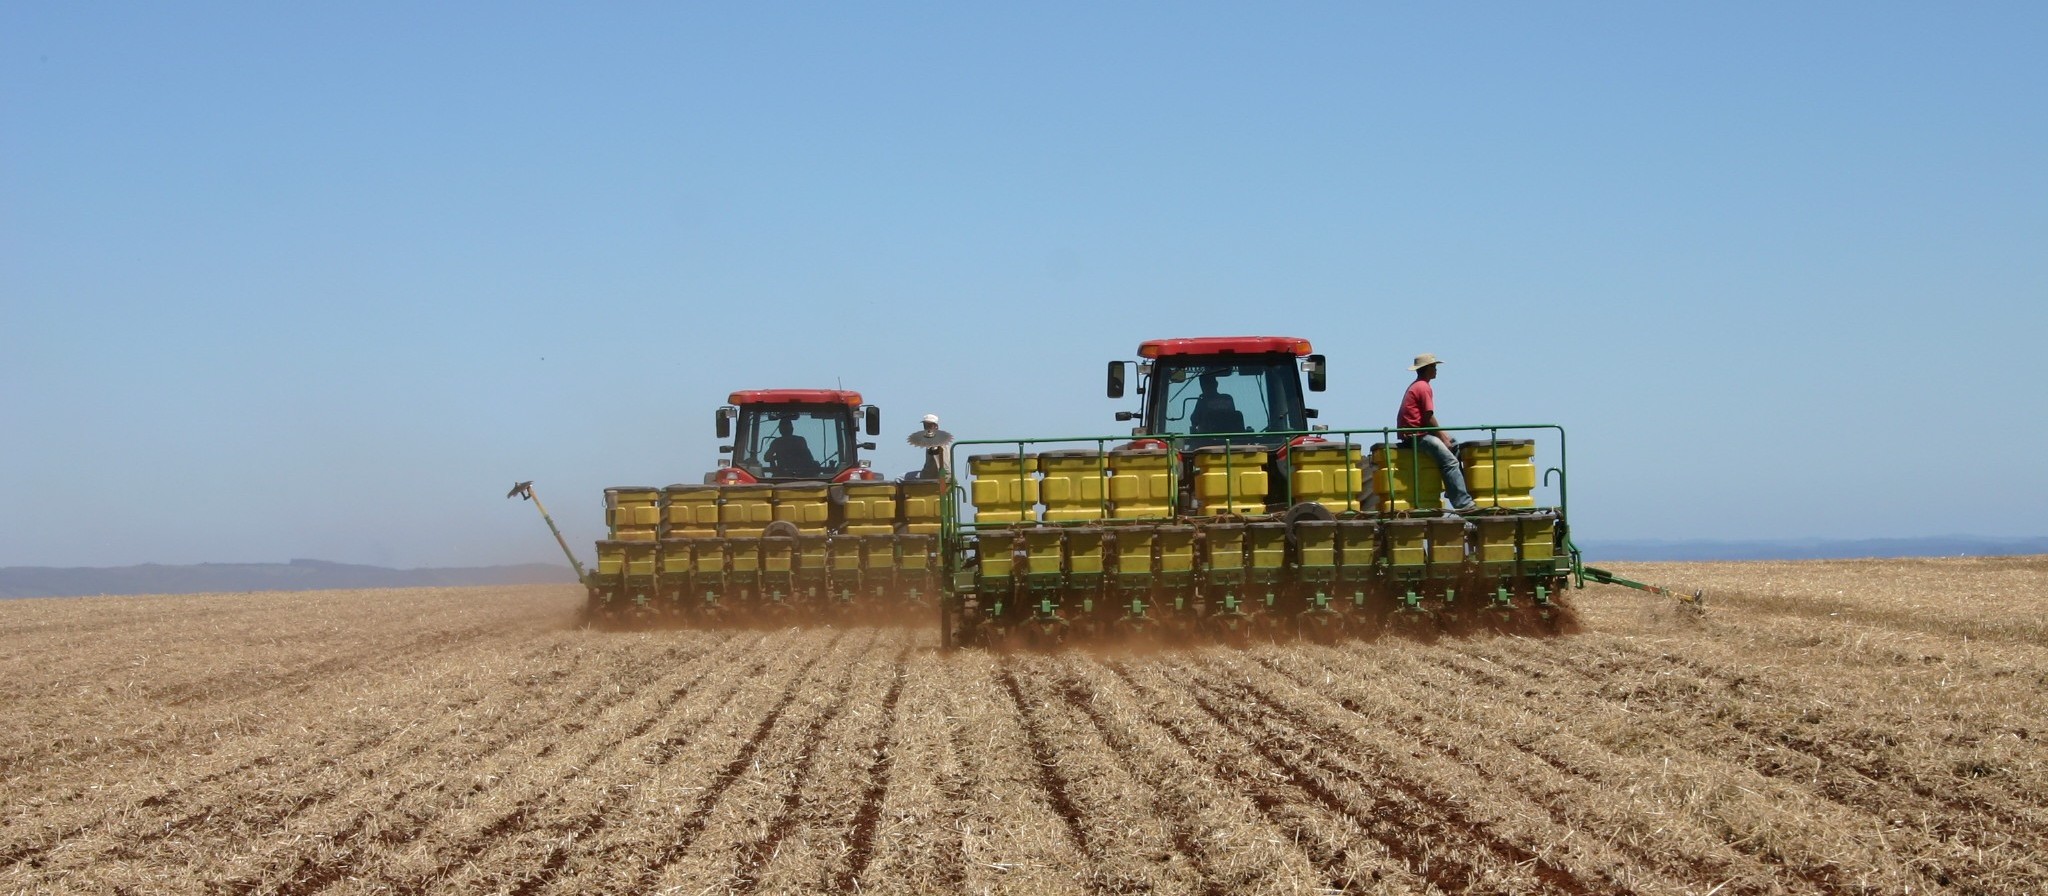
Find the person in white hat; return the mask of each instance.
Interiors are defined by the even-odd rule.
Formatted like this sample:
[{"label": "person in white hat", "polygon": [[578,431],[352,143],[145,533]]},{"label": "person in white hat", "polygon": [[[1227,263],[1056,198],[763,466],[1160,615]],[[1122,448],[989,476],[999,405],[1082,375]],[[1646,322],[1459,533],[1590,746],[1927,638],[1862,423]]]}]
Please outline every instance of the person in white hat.
[{"label": "person in white hat", "polygon": [[922,419],[922,430],[913,434],[906,440],[913,446],[924,448],[926,453],[924,466],[917,477],[928,479],[943,479],[949,469],[948,449],[953,441],[952,435],[939,428],[939,417],[934,414],[925,414]]},{"label": "person in white hat", "polygon": [[1476,503],[1467,490],[1462,468],[1455,452],[1455,441],[1449,433],[1442,430],[1436,416],[1432,384],[1440,362],[1433,354],[1425,353],[1415,357],[1410,369],[1416,375],[1404,394],[1397,416],[1397,426],[1406,431],[1401,434],[1401,442],[1427,452],[1433,457],[1441,472],[1445,496],[1455,512],[1469,512],[1477,509]]}]

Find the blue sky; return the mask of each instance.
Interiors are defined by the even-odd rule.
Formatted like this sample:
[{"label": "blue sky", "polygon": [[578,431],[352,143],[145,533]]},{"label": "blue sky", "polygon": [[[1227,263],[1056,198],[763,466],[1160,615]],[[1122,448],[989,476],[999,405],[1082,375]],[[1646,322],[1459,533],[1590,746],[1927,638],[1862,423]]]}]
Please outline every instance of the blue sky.
[{"label": "blue sky", "polygon": [[884,407],[879,468],[898,474],[919,462],[899,438],[927,411],[963,437],[1116,432],[1101,366],[1151,337],[1260,333],[1308,336],[1332,361],[1322,423],[1376,427],[1390,421],[1414,353],[1442,355],[1441,412],[1447,423],[1557,422],[1569,430],[1576,538],[1826,538],[2048,534],[2044,349],[2048,310],[2048,7],[2040,4],[580,4],[16,4],[0,10],[0,566],[321,559],[410,567],[551,560],[556,550],[530,509],[502,499],[513,479],[530,479],[587,558],[603,486],[695,481],[716,459],[711,412],[733,388],[846,386]]}]

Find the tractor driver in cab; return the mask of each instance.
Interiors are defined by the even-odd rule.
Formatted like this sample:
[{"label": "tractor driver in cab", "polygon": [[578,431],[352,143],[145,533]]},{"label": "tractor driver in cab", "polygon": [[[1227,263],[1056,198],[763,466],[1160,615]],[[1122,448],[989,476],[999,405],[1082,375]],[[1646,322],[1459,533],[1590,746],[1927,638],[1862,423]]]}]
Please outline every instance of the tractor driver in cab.
[{"label": "tractor driver in cab", "polygon": [[785,417],[779,421],[778,434],[770,443],[763,459],[768,468],[778,476],[810,476],[819,475],[819,466],[806,440],[795,434],[792,419]]},{"label": "tractor driver in cab", "polygon": [[1214,371],[1200,375],[1200,391],[1190,415],[1190,431],[1197,434],[1206,433],[1235,433],[1245,431],[1244,419],[1231,396],[1218,392],[1218,373]]}]

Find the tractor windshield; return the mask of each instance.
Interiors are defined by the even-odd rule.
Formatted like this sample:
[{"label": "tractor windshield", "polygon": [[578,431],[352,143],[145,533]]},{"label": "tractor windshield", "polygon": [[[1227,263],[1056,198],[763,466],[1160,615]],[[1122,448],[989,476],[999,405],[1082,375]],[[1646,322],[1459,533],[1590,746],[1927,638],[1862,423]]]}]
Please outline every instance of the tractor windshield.
[{"label": "tractor windshield", "polygon": [[742,406],[736,432],[734,465],[763,480],[831,479],[855,461],[855,435],[849,407],[836,404],[762,404]]},{"label": "tractor windshield", "polygon": [[[1290,354],[1275,353],[1259,355],[1170,356],[1157,360],[1145,420],[1148,433],[1182,435],[1297,432],[1307,429],[1297,360]],[[1278,439],[1253,439],[1246,442],[1277,443]],[[1221,443],[1200,439],[1191,444]]]}]

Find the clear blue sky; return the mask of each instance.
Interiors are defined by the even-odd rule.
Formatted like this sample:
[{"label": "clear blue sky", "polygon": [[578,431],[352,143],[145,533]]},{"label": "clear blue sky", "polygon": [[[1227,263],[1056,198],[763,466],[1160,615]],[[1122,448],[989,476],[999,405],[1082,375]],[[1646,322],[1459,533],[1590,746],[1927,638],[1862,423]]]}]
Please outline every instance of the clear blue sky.
[{"label": "clear blue sky", "polygon": [[1101,366],[1151,337],[1264,333],[1306,336],[1332,359],[1323,423],[1385,425],[1419,351],[1446,358],[1437,393],[1447,423],[1556,421],[1571,432],[1572,500],[1578,540],[2048,534],[2048,310],[2048,4],[1665,4],[82,4],[0,5],[0,566],[319,559],[406,566],[550,561],[557,553],[531,509],[501,497],[513,479],[531,479],[586,559],[603,486],[696,481],[716,458],[711,412],[733,388],[845,385],[885,408],[880,468],[898,474],[919,462],[900,439],[928,411],[964,437],[1116,432]]}]

